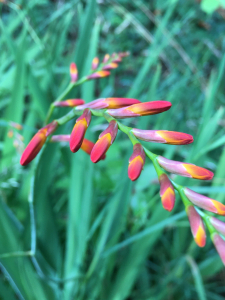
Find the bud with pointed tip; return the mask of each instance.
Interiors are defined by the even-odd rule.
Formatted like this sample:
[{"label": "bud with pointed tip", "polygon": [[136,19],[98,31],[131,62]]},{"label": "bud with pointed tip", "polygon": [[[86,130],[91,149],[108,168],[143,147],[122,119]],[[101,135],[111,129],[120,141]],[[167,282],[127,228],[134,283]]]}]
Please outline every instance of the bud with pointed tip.
[{"label": "bud with pointed tip", "polygon": [[190,201],[197,206],[211,212],[221,215],[225,215],[225,206],[221,203],[215,200],[205,196],[197,193],[188,188],[185,187],[183,191],[184,191],[184,193],[189,200]]},{"label": "bud with pointed tip", "polygon": [[140,101],[136,99],[130,98],[101,98],[99,99],[98,99],[80,106],[79,105],[79,110],[81,110],[85,108],[95,109],[114,108],[119,108],[135,104],[140,103]]},{"label": "bud with pointed tip", "polygon": [[170,211],[174,208],[175,200],[175,192],[173,186],[171,182],[166,174],[162,174],[159,176],[160,190],[160,195],[162,203],[164,209]]},{"label": "bud with pointed tip", "polygon": [[37,155],[41,149],[45,142],[48,136],[55,131],[58,126],[58,125],[57,121],[54,121],[39,130],[34,136],[29,143],[25,149],[21,157],[20,164],[24,166],[31,162]]},{"label": "bud with pointed tip", "polygon": [[204,247],[206,243],[206,234],[203,222],[200,216],[194,207],[194,206],[190,206],[192,205],[186,207],[186,211],[189,219],[191,230],[196,243],[199,247]]},{"label": "bud with pointed tip", "polygon": [[85,103],[85,101],[81,99],[69,99],[67,100],[58,102],[54,102],[54,106],[61,107],[75,107],[81,105]]},{"label": "bud with pointed tip", "polygon": [[76,82],[78,78],[78,72],[77,67],[75,63],[71,63],[70,66],[70,70],[71,82]]},{"label": "bud with pointed tip", "polygon": [[142,145],[137,143],[138,144],[135,144],[133,148],[133,152],[129,160],[128,173],[128,177],[133,181],[137,180],[139,177],[143,168],[145,161],[145,153],[143,148]]},{"label": "bud with pointed tip", "polygon": [[161,156],[157,156],[157,160],[160,166],[167,171],[176,174],[187,177],[189,177],[202,180],[210,180],[212,179],[214,174],[210,171],[201,167],[197,166],[193,164],[186,163],[170,160],[165,158]]},{"label": "bud with pointed tip", "polygon": [[106,77],[110,75],[110,72],[108,71],[104,71],[105,70],[101,71],[98,71],[88,76],[87,79],[94,79]]},{"label": "bud with pointed tip", "polygon": [[151,101],[153,102],[148,102],[131,105],[131,106],[118,109],[111,109],[107,110],[107,113],[116,118],[126,118],[150,115],[161,113],[168,110],[172,105],[170,102],[166,101]]},{"label": "bud with pointed tip", "polygon": [[113,62],[112,62],[108,64],[104,66],[103,66],[102,70],[107,70],[114,69],[118,67],[118,64]]},{"label": "bud with pointed tip", "polygon": [[219,255],[224,265],[225,265],[225,242],[219,234],[215,233],[212,236],[212,240]]},{"label": "bud with pointed tip", "polygon": [[144,141],[151,142],[162,143],[174,145],[182,145],[189,144],[193,142],[193,138],[191,135],[184,133],[171,131],[163,130],[140,130],[142,129],[133,128],[132,131],[135,136],[139,139]]},{"label": "bud with pointed tip", "polygon": [[89,109],[85,109],[82,115],[77,119],[71,134],[70,139],[70,149],[73,153],[77,152],[80,148],[82,144],[84,137],[84,136],[89,125],[91,120],[91,113]]},{"label": "bud with pointed tip", "polygon": [[98,140],[94,146],[91,153],[91,161],[94,163],[96,163],[103,158],[105,154],[114,141],[116,137],[118,130],[118,126],[117,122],[113,120],[114,121],[110,121],[109,125],[100,135]]},{"label": "bud with pointed tip", "polygon": [[222,221],[214,217],[210,217],[210,222],[216,230],[220,233],[225,236],[225,223]]},{"label": "bud with pointed tip", "polygon": [[99,64],[99,58],[97,57],[95,57],[92,62],[92,70],[98,69],[97,68]]}]

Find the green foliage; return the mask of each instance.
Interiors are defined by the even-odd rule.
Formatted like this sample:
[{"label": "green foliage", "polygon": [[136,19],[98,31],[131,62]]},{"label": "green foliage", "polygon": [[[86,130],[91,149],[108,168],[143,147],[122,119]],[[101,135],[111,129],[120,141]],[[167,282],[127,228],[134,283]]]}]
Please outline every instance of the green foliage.
[{"label": "green foliage", "polygon": [[[211,12],[216,9],[216,1],[202,1],[201,5],[194,1],[143,1],[107,1],[100,3],[94,0],[80,1],[18,1],[1,4],[0,35],[0,109],[0,299],[66,299],[104,299],[111,300],[134,299],[224,299],[224,268],[209,239],[204,249],[198,249],[193,241],[187,219],[178,195],[174,212],[168,213],[162,209],[156,181],[157,176],[152,165],[148,161],[140,178],[132,184],[127,177],[128,160],[131,153],[131,143],[120,133],[105,159],[94,166],[85,153],[71,154],[67,145],[47,144],[42,153],[31,165],[23,169],[19,164],[22,149],[16,133],[22,134],[26,145],[37,128],[41,128],[49,106],[65,88],[69,81],[69,65],[73,60],[77,63],[81,77],[88,72],[93,57],[97,55],[101,58],[107,53],[130,50],[131,55],[122,62],[109,78],[85,83],[82,87],[71,91],[69,98],[81,97],[88,102],[98,97],[116,96],[136,98],[144,102],[156,99],[164,99],[172,102],[173,106],[170,111],[157,116],[132,120],[132,126],[144,129],[163,129],[187,132],[194,136],[195,142],[187,146],[174,146],[145,143],[150,150],[168,158],[187,161],[212,169],[215,173],[213,182],[204,183],[188,178],[176,178],[177,182],[214,197],[225,204],[224,173],[225,154],[224,147],[224,62],[224,36],[225,24],[222,16],[216,12],[210,16],[200,10]],[[102,129],[98,120],[93,118],[94,131],[88,133],[88,138],[95,142]],[[23,132],[14,130],[13,138],[8,137],[9,121],[23,123]],[[57,132],[69,134],[73,125],[72,121]],[[67,108],[54,111],[54,118],[66,113]]]}]

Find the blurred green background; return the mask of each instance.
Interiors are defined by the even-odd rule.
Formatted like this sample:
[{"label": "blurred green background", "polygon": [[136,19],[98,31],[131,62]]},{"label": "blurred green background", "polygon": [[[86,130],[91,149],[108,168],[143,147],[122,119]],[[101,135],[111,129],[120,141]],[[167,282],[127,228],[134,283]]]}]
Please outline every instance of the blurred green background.
[{"label": "blurred green background", "polygon": [[[148,159],[141,176],[134,184],[127,177],[128,159],[132,152],[131,142],[121,132],[107,154],[107,159],[93,166],[86,153],[72,154],[66,144],[48,144],[40,158],[27,167],[21,167],[19,162],[22,151],[38,128],[42,126],[49,106],[66,87],[70,81],[69,64],[74,61],[78,65],[79,77],[89,73],[92,59],[97,55],[102,60],[103,54],[130,50],[130,54],[108,78],[86,83],[70,92],[69,98],[82,98],[88,102],[100,97],[133,97],[144,102],[161,99],[172,101],[173,107],[164,114],[129,121],[130,126],[145,129],[163,129],[180,131],[193,134],[195,142],[187,146],[175,146],[150,143],[145,145],[152,151],[171,159],[190,162],[212,170],[216,175],[211,183],[176,176],[176,182],[225,203],[225,152],[224,119],[225,13],[222,0],[187,1],[181,0],[136,0],[132,1],[76,0],[67,1],[33,0],[5,1],[0,4],[0,226],[0,299],[47,300],[51,299],[70,300],[114,300],[207,299],[222,300],[225,296],[225,274],[223,265],[209,237],[205,248],[200,249],[194,244],[186,214],[178,195],[175,209],[170,213],[162,209],[156,172]],[[103,127],[103,121],[94,117],[87,135],[92,141],[96,141]],[[73,125],[73,121],[58,129],[57,133],[69,134]],[[10,120],[24,125],[22,131],[10,127]],[[55,110],[54,117],[64,115],[69,109],[64,108]]]}]

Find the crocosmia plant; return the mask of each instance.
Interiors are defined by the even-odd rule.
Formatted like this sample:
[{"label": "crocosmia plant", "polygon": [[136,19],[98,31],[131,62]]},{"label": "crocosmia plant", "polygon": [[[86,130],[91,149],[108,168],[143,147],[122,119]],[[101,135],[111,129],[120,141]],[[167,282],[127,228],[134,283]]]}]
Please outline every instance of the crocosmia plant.
[{"label": "crocosmia plant", "polygon": [[[190,224],[191,232],[196,243],[200,247],[204,247],[206,243],[207,231],[223,262],[225,265],[225,223],[208,213],[209,212],[224,216],[225,214],[225,206],[221,203],[198,193],[186,187],[179,185],[169,175],[174,174],[199,180],[212,180],[214,174],[209,170],[191,163],[187,162],[174,161],[151,152],[148,148],[143,145],[142,141],[146,142],[161,143],[171,145],[186,145],[194,142],[193,137],[189,134],[162,129],[154,130],[144,130],[140,128],[133,128],[124,124],[123,119],[142,117],[163,113],[170,117],[168,110],[171,108],[172,104],[164,100],[157,100],[143,103],[137,99],[116,97],[104,98],[96,99],[86,104],[85,99],[66,99],[67,94],[72,88],[90,80],[106,77],[110,75],[110,71],[118,67],[118,65],[129,53],[115,53],[111,55],[106,54],[100,63],[98,56],[93,59],[91,67],[91,73],[79,79],[79,72],[75,63],[71,63],[70,68],[71,81],[65,91],[50,107],[49,111],[46,118],[46,124],[43,128],[39,129],[25,149],[20,160],[21,165],[25,166],[31,162],[38,154],[46,143],[51,142],[67,142],[72,152],[75,153],[81,149],[86,152],[93,163],[97,163],[102,160],[107,159],[107,152],[116,142],[116,138],[119,130],[126,135],[130,141],[133,148],[132,154],[127,162],[129,180],[134,181],[138,179],[145,165],[146,160],[149,159],[152,163],[158,176],[159,190],[163,208],[170,212],[174,209],[177,194],[182,201]],[[85,138],[86,133],[90,126],[93,118],[100,118],[109,124],[105,130],[101,132],[97,141],[93,142]],[[50,122],[54,107],[71,107],[71,111],[63,116]],[[64,124],[73,119],[74,125],[72,131],[64,134],[57,135],[53,135],[61,125]]]}]

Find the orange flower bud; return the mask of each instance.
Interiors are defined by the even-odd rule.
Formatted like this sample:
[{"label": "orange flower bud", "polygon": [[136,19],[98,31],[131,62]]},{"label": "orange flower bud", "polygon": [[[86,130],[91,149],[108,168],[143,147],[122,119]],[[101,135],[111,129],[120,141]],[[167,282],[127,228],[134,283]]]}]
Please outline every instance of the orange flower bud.
[{"label": "orange flower bud", "polygon": [[128,177],[133,181],[137,180],[140,175],[144,165],[145,161],[145,153],[143,148],[141,144],[135,144],[133,148],[133,152],[129,160],[128,173]]}]

